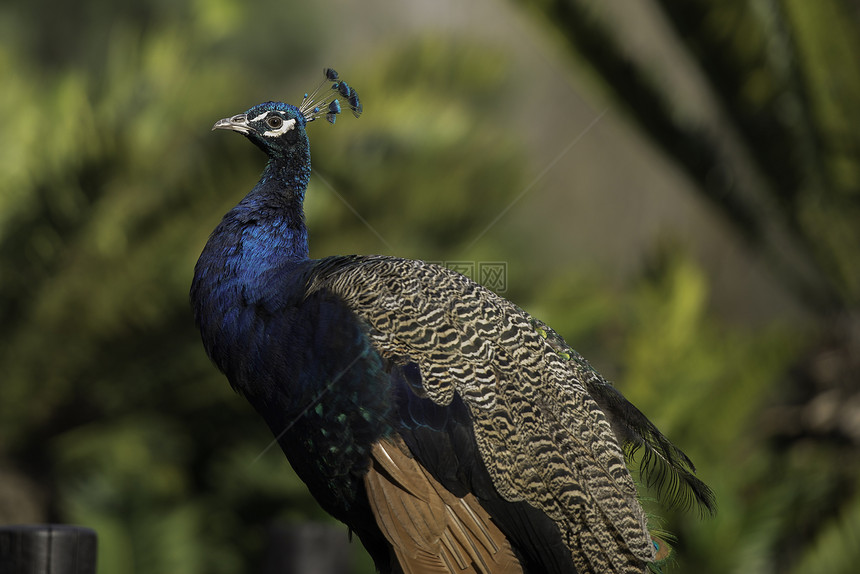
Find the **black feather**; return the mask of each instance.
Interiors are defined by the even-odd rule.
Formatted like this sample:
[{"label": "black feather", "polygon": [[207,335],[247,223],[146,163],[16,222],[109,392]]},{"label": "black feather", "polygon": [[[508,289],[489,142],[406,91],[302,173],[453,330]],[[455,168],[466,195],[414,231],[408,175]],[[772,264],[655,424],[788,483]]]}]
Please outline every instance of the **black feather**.
[{"label": "black feather", "polygon": [[687,455],[665,437],[646,416],[609,383],[602,381],[589,385],[589,391],[604,411],[625,451],[626,456],[632,460],[638,452],[640,457],[640,472],[647,486],[656,488],[670,506],[686,509],[696,505],[703,511],[712,514],[716,513],[715,498],[710,488],[694,475],[695,467]]}]

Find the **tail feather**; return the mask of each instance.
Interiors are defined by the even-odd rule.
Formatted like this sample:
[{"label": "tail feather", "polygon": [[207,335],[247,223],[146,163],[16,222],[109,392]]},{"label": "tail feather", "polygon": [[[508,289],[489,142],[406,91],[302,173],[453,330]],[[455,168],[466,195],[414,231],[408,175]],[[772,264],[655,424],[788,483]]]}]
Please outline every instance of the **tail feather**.
[{"label": "tail feather", "polygon": [[610,384],[601,379],[591,381],[587,389],[604,411],[628,458],[632,458],[641,450],[640,473],[647,486],[656,488],[670,506],[687,509],[697,505],[704,512],[714,515],[716,507],[714,495],[710,488],[694,475],[695,467],[687,455],[665,437],[647,417]]},{"label": "tail feather", "polygon": [[687,509],[697,505],[702,512],[713,515],[716,509],[714,493],[694,475],[695,468],[692,462],[681,450],[665,437],[649,419],[598,373],[591,366],[583,357],[568,345],[560,335],[543,322],[532,318],[532,323],[557,353],[574,363],[580,379],[606,416],[618,441],[622,446],[629,462],[641,449],[640,474],[649,488],[656,487],[670,506]]}]

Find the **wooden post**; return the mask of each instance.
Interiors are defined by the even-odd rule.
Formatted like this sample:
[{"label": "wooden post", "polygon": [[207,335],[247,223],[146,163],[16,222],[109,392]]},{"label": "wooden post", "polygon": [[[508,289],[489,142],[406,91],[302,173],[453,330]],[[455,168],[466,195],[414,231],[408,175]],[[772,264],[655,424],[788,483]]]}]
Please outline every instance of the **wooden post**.
[{"label": "wooden post", "polygon": [[321,523],[305,523],[301,524],[280,524],[271,526],[269,530],[269,542],[265,559],[264,574],[348,574],[352,572],[353,551],[348,538],[346,529],[341,525]]},{"label": "wooden post", "polygon": [[22,525],[0,526],[0,574],[96,574],[96,556],[97,536],[95,531],[86,527],[54,524]]}]

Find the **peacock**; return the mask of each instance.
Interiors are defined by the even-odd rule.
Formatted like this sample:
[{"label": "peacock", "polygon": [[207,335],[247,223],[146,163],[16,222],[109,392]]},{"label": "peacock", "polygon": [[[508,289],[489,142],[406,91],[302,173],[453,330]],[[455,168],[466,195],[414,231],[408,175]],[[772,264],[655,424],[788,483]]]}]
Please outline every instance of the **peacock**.
[{"label": "peacock", "polygon": [[660,486],[671,502],[714,510],[712,491],[695,476],[692,462],[550,327],[476,282],[440,265],[389,256],[352,255],[310,259],[303,204],[312,169],[306,125],[322,118],[333,124],[345,108],[358,117],[363,107],[355,90],[332,69],[325,69],[323,82],[297,106],[271,100],[216,123],[213,128],[238,131],[268,155],[259,183],[217,224],[196,264],[190,295],[194,317],[209,357],[265,420],[293,468],[321,506],[358,536],[381,573],[643,573],[665,555],[664,538],[653,536],[626,461],[638,450],[643,481]]}]

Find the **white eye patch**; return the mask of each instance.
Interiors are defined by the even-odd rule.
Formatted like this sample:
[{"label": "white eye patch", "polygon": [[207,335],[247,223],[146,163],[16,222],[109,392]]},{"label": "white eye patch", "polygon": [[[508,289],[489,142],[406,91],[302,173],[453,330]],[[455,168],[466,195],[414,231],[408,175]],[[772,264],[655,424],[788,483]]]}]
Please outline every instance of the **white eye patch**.
[{"label": "white eye patch", "polygon": [[270,114],[282,121],[281,126],[266,131],[261,134],[265,137],[278,137],[295,128],[296,123],[296,119],[283,120],[281,115],[271,111],[267,111],[249,120],[251,124],[268,118]]},{"label": "white eye patch", "polygon": [[295,118],[289,120],[283,121],[282,125],[278,129],[268,130],[262,134],[266,137],[276,137],[282,135],[288,131],[294,129],[296,122]]}]

